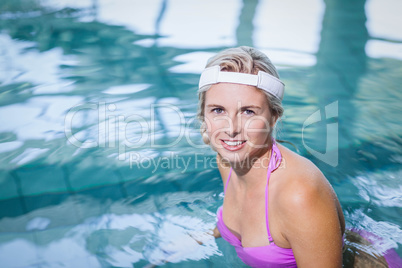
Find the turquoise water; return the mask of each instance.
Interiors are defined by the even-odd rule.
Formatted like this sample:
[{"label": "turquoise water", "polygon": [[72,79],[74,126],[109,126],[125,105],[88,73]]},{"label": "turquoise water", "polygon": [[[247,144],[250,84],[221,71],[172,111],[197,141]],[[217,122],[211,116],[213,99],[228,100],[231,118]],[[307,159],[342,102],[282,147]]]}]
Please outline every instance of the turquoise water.
[{"label": "turquoise water", "polygon": [[[166,267],[235,267],[242,266],[231,246],[221,239],[213,240],[204,233],[215,226],[215,212],[222,202],[222,183],[215,165],[213,152],[202,144],[196,119],[198,78],[207,59],[222,48],[240,45],[254,46],[267,53],[278,68],[286,87],[284,102],[285,113],[276,137],[293,142],[301,154],[310,159],[321,169],[333,186],[341,202],[348,227],[367,230],[383,238],[374,245],[382,252],[393,248],[402,257],[402,128],[401,123],[402,46],[400,2],[391,0],[349,1],[260,1],[196,1],[62,0],[2,0],[0,7],[0,267],[141,267],[166,263]],[[193,238],[204,241],[200,246]]]}]

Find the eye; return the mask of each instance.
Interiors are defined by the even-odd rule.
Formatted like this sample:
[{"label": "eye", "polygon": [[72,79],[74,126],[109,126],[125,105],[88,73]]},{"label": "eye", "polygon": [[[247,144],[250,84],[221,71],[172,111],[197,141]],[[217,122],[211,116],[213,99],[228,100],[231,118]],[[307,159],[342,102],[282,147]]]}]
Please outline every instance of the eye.
[{"label": "eye", "polygon": [[221,108],[215,108],[211,110],[213,112],[217,114],[219,114],[223,113],[223,109]]},{"label": "eye", "polygon": [[249,109],[245,109],[243,112],[244,114],[249,115],[253,115],[256,113],[254,111]]}]

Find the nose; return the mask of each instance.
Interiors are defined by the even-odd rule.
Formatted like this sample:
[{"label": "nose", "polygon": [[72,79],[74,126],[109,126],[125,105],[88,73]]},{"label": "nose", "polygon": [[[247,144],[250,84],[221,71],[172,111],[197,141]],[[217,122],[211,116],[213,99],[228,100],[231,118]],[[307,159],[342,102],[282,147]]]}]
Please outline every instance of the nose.
[{"label": "nose", "polygon": [[233,138],[240,134],[241,130],[241,121],[240,123],[241,117],[240,117],[236,115],[232,115],[234,116],[230,116],[226,119],[228,119],[228,123],[229,125],[226,129],[225,134],[226,134],[231,138]]}]

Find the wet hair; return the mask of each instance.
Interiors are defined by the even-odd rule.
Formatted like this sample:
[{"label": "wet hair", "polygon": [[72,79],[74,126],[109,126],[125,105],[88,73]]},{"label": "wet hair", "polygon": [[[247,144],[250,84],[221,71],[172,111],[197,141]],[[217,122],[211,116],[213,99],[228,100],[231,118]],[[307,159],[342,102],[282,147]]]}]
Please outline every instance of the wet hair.
[{"label": "wet hair", "polygon": [[[275,67],[267,56],[263,53],[255,48],[244,46],[239,46],[241,47],[227,49],[220,52],[216,55],[208,60],[206,68],[219,65],[222,71],[243,73],[250,74],[258,74],[258,71],[264,71],[274,76],[279,79],[278,73]],[[200,129],[203,139],[206,144],[209,144],[209,139],[206,133],[206,125],[204,121],[205,111],[205,102],[206,92],[212,85],[208,85],[200,90],[199,95],[198,118],[201,123],[201,129]],[[284,110],[281,101],[273,95],[263,90],[256,88],[265,94],[271,114],[275,123],[283,114]]]}]

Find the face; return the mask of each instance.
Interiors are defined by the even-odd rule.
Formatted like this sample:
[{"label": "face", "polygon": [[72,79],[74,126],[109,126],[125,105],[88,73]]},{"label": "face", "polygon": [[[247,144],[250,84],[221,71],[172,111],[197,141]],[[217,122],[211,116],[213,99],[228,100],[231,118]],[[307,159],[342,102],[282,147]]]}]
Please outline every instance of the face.
[{"label": "face", "polygon": [[206,92],[205,101],[205,120],[207,131],[211,146],[225,159],[232,163],[245,161],[257,157],[261,157],[269,148],[270,133],[274,123],[265,94],[253,86],[228,83],[219,83],[214,85]]}]

